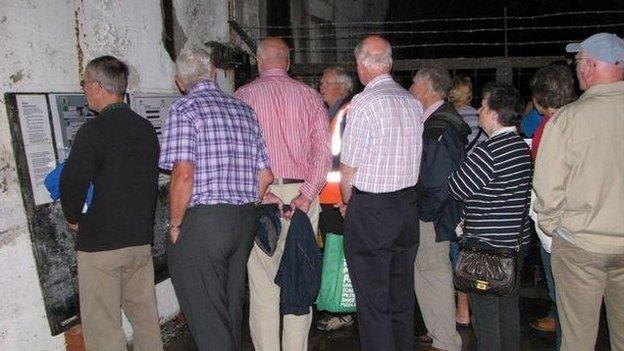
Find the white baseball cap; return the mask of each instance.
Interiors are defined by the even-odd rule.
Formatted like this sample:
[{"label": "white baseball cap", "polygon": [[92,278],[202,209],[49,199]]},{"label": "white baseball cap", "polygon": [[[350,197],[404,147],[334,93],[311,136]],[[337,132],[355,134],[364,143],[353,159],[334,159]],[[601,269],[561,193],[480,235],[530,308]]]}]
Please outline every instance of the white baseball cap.
[{"label": "white baseball cap", "polygon": [[571,43],[566,46],[566,51],[570,53],[578,52],[582,51],[586,53],[591,57],[600,61],[611,64],[624,64],[624,41],[615,34],[609,33],[598,33],[591,36],[579,43]]}]

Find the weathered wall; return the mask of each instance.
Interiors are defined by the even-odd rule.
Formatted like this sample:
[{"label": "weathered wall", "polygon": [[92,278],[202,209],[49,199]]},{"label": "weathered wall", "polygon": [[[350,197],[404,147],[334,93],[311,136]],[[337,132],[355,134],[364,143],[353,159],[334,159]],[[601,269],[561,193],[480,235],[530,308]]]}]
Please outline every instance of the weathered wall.
[{"label": "weathered wall", "polygon": [[34,261],[15,164],[4,101],[4,93],[10,91],[77,91],[79,82],[74,23],[74,1],[26,1],[0,0],[0,63],[0,188],[0,290],[3,301],[0,305],[0,350],[64,350],[63,337],[51,337],[48,326]]},{"label": "weathered wall", "polygon": [[[4,92],[79,91],[80,72],[89,59],[105,54],[115,55],[125,60],[131,68],[130,90],[144,92],[175,92],[172,79],[173,65],[162,44],[162,12],[160,0],[0,0],[0,295],[2,299],[0,306],[0,350],[64,350],[64,338],[50,336],[34,260],[15,164],[4,100]],[[175,0],[176,12],[187,36],[193,33],[203,39],[227,41],[229,37],[227,25],[227,0],[193,1]],[[177,313],[179,309],[170,281],[168,280],[156,286],[160,317],[166,319]],[[232,85],[232,78],[220,76],[222,86]]]}]

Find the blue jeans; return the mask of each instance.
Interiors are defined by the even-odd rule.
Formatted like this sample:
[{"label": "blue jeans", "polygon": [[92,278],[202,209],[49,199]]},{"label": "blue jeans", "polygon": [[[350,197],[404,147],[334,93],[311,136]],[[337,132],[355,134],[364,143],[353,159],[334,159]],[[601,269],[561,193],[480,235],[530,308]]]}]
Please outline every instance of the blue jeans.
[{"label": "blue jeans", "polygon": [[549,253],[540,245],[540,253],[542,261],[549,294],[551,301],[551,305],[549,315],[555,319],[556,325],[556,350],[559,350],[561,346],[561,327],[559,321],[557,310],[555,285],[551,265],[551,254]]}]

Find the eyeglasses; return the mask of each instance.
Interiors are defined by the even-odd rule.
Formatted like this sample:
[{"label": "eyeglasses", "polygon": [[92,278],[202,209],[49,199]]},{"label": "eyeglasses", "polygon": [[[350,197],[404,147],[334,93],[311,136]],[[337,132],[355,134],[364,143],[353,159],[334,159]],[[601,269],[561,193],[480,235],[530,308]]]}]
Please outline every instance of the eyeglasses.
[{"label": "eyeglasses", "polygon": [[575,60],[575,64],[577,65],[584,60],[586,60],[590,58],[588,57],[576,57]]}]

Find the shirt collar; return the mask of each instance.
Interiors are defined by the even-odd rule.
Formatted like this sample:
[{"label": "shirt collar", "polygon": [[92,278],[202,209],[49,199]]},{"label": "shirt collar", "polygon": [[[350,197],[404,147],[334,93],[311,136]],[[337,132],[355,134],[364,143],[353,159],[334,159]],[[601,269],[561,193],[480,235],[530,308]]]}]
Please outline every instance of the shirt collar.
[{"label": "shirt collar", "polygon": [[384,81],[391,80],[392,80],[392,78],[390,74],[382,74],[378,76],[369,81],[365,88],[365,89],[369,89],[380,83]]},{"label": "shirt collar", "polygon": [[214,90],[219,89],[219,87],[217,83],[213,81],[209,80],[205,80],[197,83],[193,85],[189,92],[189,94],[204,90]]},{"label": "shirt collar", "polygon": [[518,129],[514,126],[510,126],[506,127],[502,127],[498,129],[494,132],[493,131],[492,135],[489,137],[492,138],[499,135],[510,132],[516,132],[517,130]]},{"label": "shirt collar", "polygon": [[260,73],[260,77],[264,77],[281,76],[288,76],[287,72],[285,69],[281,69],[277,68],[278,69],[269,69]]},{"label": "shirt collar", "polygon": [[127,108],[128,106],[129,105],[124,102],[117,102],[119,103],[114,103],[110,104],[103,108],[100,112],[100,114],[102,114],[108,111],[121,108]]},{"label": "shirt collar", "polygon": [[614,94],[621,94],[624,89],[624,81],[620,81],[607,84],[600,84],[593,86],[585,91],[582,95],[580,99],[583,99],[587,97],[597,95]]},{"label": "shirt collar", "polygon": [[439,100],[431,105],[424,111],[422,120],[425,121],[441,106],[442,106],[444,102],[443,100]]}]

